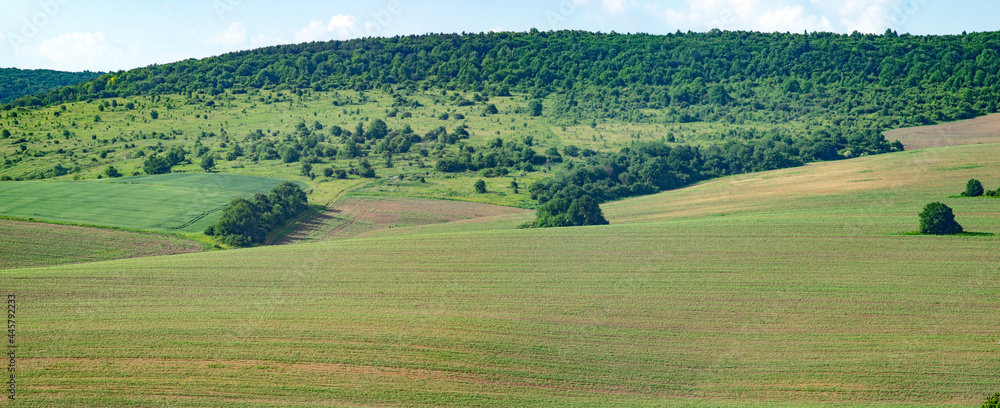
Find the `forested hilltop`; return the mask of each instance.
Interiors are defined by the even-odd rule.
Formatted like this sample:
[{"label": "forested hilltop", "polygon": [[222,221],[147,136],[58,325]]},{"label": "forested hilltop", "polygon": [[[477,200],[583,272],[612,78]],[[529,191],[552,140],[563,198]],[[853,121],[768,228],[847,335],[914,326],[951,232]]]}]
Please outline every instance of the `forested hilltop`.
[{"label": "forested hilltop", "polygon": [[6,103],[21,97],[45,92],[82,82],[91,80],[101,75],[101,73],[91,72],[65,72],[49,70],[24,70],[9,68],[0,68],[0,103]]},{"label": "forested hilltop", "polygon": [[1000,96],[998,32],[956,36],[860,35],[727,32],[715,30],[707,33],[678,33],[666,36],[605,34],[572,31],[454,35],[434,35],[365,39],[278,46],[103,75],[91,81],[15,101],[11,106],[36,106],[76,100],[206,91],[214,94],[252,89],[370,90],[385,87],[436,87],[502,94],[507,91],[527,93],[540,98],[556,92],[560,96],[550,111],[566,121],[617,118],[633,121],[769,121],[781,123],[806,115],[823,115],[840,125],[895,127],[961,119],[996,111]]}]

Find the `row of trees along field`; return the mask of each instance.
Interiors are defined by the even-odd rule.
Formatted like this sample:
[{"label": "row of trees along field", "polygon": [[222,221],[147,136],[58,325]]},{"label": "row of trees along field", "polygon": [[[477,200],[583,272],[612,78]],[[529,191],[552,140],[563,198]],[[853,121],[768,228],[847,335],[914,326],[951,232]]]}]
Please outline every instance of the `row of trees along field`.
[{"label": "row of trees along field", "polygon": [[278,185],[267,194],[255,194],[252,199],[238,198],[222,209],[222,214],[216,224],[206,228],[205,235],[215,236],[223,243],[234,246],[247,246],[264,243],[269,233],[282,226],[309,208],[306,195],[296,183],[286,181]]},{"label": "row of trees along field", "polygon": [[[517,91],[541,98],[552,95],[554,103],[545,109],[563,122],[610,118],[639,122],[655,120],[694,121],[762,121],[781,123],[814,113],[825,113],[838,125],[891,127],[961,119],[996,111],[1000,93],[1000,33],[980,33],[956,36],[875,35],[818,33],[796,34],[712,31],[705,33],[678,33],[664,36],[608,34],[571,31],[541,32],[533,30],[529,33],[502,33],[392,37],[277,46],[108,74],[90,81],[13,101],[5,107],[37,106],[90,99],[178,93],[242,93],[249,89],[390,89],[394,87],[461,89],[499,95]],[[646,109],[666,109],[666,119]]]},{"label": "row of trees along field", "polygon": [[857,134],[843,135],[834,129],[819,132],[811,139],[795,139],[779,133],[767,132],[744,141],[730,140],[720,144],[703,147],[680,145],[671,146],[662,142],[649,142],[635,143],[615,154],[601,154],[588,159],[587,163],[532,185],[529,190],[533,199],[540,203],[536,222],[524,225],[537,227],[581,225],[580,221],[590,219],[602,221],[603,217],[581,217],[573,213],[572,204],[584,198],[586,203],[600,202],[653,193],[677,188],[710,178],[742,173],[787,168],[818,160],[835,160],[842,157],[837,151],[850,150],[863,154],[877,154],[903,150],[899,142],[888,143],[880,131]]}]

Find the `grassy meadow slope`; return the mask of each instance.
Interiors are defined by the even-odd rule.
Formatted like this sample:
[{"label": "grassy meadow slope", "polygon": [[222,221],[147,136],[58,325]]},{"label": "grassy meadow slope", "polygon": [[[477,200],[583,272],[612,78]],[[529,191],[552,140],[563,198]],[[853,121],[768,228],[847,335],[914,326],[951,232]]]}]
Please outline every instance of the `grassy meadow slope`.
[{"label": "grassy meadow slope", "polygon": [[476,406],[971,406],[998,389],[996,315],[1000,307],[993,283],[1000,268],[996,236],[937,237],[900,235],[918,228],[916,214],[925,202],[946,201],[968,231],[1000,233],[996,199],[952,198],[973,175],[990,187],[1000,186],[1000,168],[992,166],[1000,145],[975,145],[899,153],[721,179],[690,188],[605,205],[611,226],[528,230],[464,231],[449,224],[382,230],[378,236],[308,244],[0,272],[3,287],[19,295],[19,401],[16,406],[343,406],[348,405]]}]

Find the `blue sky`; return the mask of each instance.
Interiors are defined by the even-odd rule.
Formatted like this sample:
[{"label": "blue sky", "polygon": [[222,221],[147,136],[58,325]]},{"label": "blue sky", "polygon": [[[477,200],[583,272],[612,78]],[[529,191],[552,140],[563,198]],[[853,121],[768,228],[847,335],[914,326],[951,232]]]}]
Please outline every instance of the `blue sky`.
[{"label": "blue sky", "polygon": [[947,34],[1000,30],[1000,0],[533,0],[449,0],[303,1],[221,0],[130,1],[36,0],[0,0],[0,67],[39,68],[66,70],[120,70],[278,44],[347,39],[363,36],[385,36],[432,33],[541,30],[570,29],[620,33],[639,32],[662,34],[678,31],[706,31],[713,28],[733,30],[776,31],[884,32],[886,28],[914,34]]}]

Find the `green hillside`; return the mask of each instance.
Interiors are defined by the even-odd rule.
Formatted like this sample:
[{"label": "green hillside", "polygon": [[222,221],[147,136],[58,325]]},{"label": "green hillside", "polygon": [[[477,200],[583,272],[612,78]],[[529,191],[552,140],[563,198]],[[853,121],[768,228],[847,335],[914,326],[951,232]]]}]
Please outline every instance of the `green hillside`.
[{"label": "green hillside", "polygon": [[1000,153],[1000,145],[990,144],[905,152],[720,179],[690,188],[606,205],[611,226],[530,230],[465,228],[458,224],[386,229],[374,238],[0,272],[3,286],[18,294],[22,306],[19,354],[19,406],[302,406],[385,405],[402,406],[973,406],[996,390],[996,312],[1000,308],[991,284],[996,271],[995,236],[933,237],[902,235],[916,228],[916,214],[927,201],[946,201],[969,232],[1000,233],[993,199],[951,198],[973,175],[992,187],[1000,184],[1000,167],[990,165]]},{"label": "green hillside", "polygon": [[[995,277],[998,269],[996,199],[957,197],[970,177],[1000,188],[999,145],[988,119],[960,139],[940,135],[970,122],[902,133],[907,147],[983,143],[908,151],[883,135],[890,129],[970,118],[997,112],[1000,90],[1000,32],[950,36],[794,34],[710,31],[659,36],[533,31],[526,33],[408,36],[278,46],[115,73],[4,104],[0,116],[0,215],[166,232],[222,242],[201,234],[225,204],[292,179],[309,190],[309,203],[328,206],[298,226],[279,226],[279,202],[243,202],[246,218],[289,245],[107,261],[116,258],[196,251],[175,242],[5,224],[0,269],[2,289],[18,297],[18,407],[189,406],[254,407],[287,406],[760,406],[973,406],[998,390]],[[968,235],[917,236],[919,210],[933,200],[949,205]]]},{"label": "green hillside", "polygon": [[7,103],[25,96],[39,94],[94,79],[102,74],[98,72],[64,72],[48,70],[23,70],[11,68],[0,68],[0,104]]},{"label": "green hillside", "polygon": [[[314,198],[326,203],[355,186],[368,192],[467,200],[540,209],[535,226],[561,226],[594,223],[565,215],[571,206],[661,192],[717,177],[897,151],[903,147],[881,136],[886,129],[968,118],[996,112],[1000,89],[997,33],[939,36],[884,35],[780,34],[717,31],[654,36],[536,31],[528,32],[378,38],[278,46],[103,75],[90,81],[10,102],[0,120],[0,179],[93,178],[112,163],[122,163],[126,175],[144,171],[146,161],[169,154],[180,171],[197,171],[201,160],[211,156],[221,172],[313,180]],[[482,177],[490,195],[469,190]]]},{"label": "green hillside", "polygon": [[171,174],[96,181],[34,182],[12,182],[0,183],[0,194],[5,198],[0,205],[0,214],[25,219],[105,226],[176,233],[199,233],[218,219],[220,209],[236,197],[249,197],[256,193],[266,193],[283,180],[261,177],[209,174]]}]

